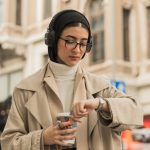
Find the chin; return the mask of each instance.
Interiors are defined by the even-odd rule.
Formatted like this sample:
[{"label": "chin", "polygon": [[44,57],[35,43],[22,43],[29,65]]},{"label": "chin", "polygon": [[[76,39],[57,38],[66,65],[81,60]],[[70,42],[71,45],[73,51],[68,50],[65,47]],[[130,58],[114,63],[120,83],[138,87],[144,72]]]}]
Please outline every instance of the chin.
[{"label": "chin", "polygon": [[65,64],[71,67],[75,66],[77,64]]},{"label": "chin", "polygon": [[75,63],[67,63],[67,65],[71,67],[75,66],[78,62],[73,62]]}]

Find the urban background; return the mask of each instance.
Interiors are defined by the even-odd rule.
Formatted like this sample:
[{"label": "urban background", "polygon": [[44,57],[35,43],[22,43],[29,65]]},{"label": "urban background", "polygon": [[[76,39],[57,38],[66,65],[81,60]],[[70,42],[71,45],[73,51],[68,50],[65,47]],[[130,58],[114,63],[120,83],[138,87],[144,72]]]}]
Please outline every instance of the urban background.
[{"label": "urban background", "polygon": [[46,45],[44,43],[44,35],[52,16],[59,11],[65,9],[75,9],[86,15],[89,20],[91,25],[94,44],[90,55],[86,55],[83,64],[89,71],[104,77],[109,80],[118,88],[124,92],[126,92],[139,100],[142,104],[144,115],[144,128],[130,132],[126,132],[122,134],[123,145],[125,150],[146,150],[150,149],[150,0],[0,0],[0,130],[2,131],[5,124],[11,103],[11,98],[14,86],[22,79],[36,71],[46,63],[48,58]]}]

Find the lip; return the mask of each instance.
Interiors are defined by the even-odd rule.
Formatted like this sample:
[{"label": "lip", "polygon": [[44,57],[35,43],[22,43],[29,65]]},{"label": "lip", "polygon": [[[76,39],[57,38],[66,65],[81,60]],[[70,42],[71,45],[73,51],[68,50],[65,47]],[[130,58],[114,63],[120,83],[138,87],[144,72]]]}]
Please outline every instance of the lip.
[{"label": "lip", "polygon": [[69,56],[70,58],[75,59],[79,59],[81,57],[75,56]]}]

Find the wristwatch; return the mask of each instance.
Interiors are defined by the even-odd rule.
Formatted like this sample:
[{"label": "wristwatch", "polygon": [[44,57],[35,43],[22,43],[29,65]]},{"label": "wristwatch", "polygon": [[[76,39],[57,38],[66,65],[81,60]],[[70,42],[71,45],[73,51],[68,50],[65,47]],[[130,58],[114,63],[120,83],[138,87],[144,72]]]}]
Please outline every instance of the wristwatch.
[{"label": "wristwatch", "polygon": [[103,106],[105,102],[101,97],[97,98],[99,99],[99,105],[98,106],[95,110],[95,111],[100,112],[104,111],[103,110]]}]

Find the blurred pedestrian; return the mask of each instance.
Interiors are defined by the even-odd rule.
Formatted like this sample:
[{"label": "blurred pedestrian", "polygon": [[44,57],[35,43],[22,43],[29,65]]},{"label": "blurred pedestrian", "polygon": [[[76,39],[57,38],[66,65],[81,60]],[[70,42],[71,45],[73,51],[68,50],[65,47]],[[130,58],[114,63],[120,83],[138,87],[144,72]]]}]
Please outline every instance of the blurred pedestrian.
[{"label": "blurred pedestrian", "polygon": [[[47,33],[45,35],[45,42],[48,47],[49,60],[46,66],[36,73],[19,83],[16,87],[13,94],[12,106],[9,115],[5,129],[2,135],[2,150],[54,150],[58,149],[75,150],[75,149],[82,150],[121,150],[122,148],[120,135],[122,131],[139,127],[143,124],[143,118],[140,105],[138,101],[116,89],[111,84],[100,77],[87,72],[80,63],[87,53],[90,52],[92,45],[92,38],[90,25],[86,17],[81,13],[75,10],[63,10],[65,11],[58,12],[52,19],[48,27]],[[61,121],[57,122],[57,114],[63,112],[70,112],[71,121],[69,121],[62,123]],[[71,128],[67,128],[67,126],[71,126],[77,121],[77,127]],[[65,142],[75,139],[75,143],[71,145]]]}]

